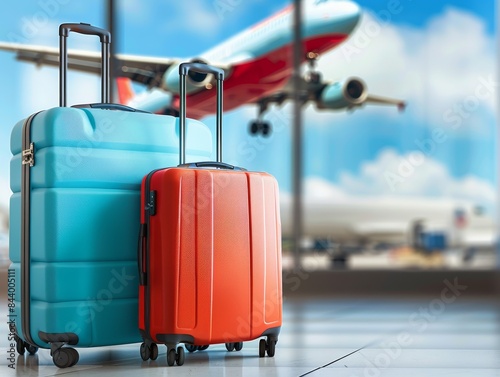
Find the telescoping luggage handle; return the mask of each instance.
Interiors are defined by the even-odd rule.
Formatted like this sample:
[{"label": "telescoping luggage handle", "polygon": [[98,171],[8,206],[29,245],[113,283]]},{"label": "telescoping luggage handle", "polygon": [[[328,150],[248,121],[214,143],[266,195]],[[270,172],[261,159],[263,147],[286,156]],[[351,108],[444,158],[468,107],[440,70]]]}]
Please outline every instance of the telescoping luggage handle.
[{"label": "telescoping luggage handle", "polygon": [[[189,167],[210,167],[233,170],[246,170],[228,164],[222,163],[222,124],[223,102],[223,88],[224,72],[222,69],[201,63],[183,63],[179,65],[180,83],[180,110],[179,155],[179,165]],[[188,164],[185,164],[186,124],[186,77],[190,71],[195,71],[200,73],[213,74],[217,81],[217,100],[216,123],[216,161],[201,162]]]},{"label": "telescoping luggage handle", "polygon": [[110,65],[109,60],[109,55],[111,39],[111,36],[109,31],[84,23],[65,23],[60,25],[59,29],[60,41],[60,107],[67,107],[67,70],[68,66],[67,49],[67,38],[70,32],[74,32],[82,34],[99,36],[102,47],[102,77],[101,90],[102,102],[106,104],[110,102],[110,96],[109,69]]}]

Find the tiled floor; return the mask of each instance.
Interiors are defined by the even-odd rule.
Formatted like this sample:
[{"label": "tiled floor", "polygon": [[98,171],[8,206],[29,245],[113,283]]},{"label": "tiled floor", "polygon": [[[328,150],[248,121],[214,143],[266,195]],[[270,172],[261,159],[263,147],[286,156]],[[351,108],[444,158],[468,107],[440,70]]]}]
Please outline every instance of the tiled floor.
[{"label": "tiled floor", "polygon": [[[160,356],[155,362],[143,362],[139,355],[138,344],[123,346],[92,349],[79,349],[80,361],[76,366],[66,369],[59,369],[53,365],[48,350],[40,350],[36,356],[18,356],[14,371],[7,366],[7,326],[0,327],[0,375],[35,376],[67,375],[74,376],[154,376],[158,375],[187,376],[309,376],[313,377],[334,376],[346,377],[413,376],[465,376],[469,377],[500,376],[500,301],[471,299],[461,296],[448,303],[439,297],[412,299],[405,298],[351,299],[328,298],[306,299],[287,299],[284,308],[284,324],[274,358],[259,358],[257,341],[246,343],[242,351],[227,353],[224,346],[211,346],[208,350],[186,355],[186,361],[183,367],[166,367],[165,347],[160,347]],[[2,318],[6,318],[6,305],[3,301],[0,311]]]}]

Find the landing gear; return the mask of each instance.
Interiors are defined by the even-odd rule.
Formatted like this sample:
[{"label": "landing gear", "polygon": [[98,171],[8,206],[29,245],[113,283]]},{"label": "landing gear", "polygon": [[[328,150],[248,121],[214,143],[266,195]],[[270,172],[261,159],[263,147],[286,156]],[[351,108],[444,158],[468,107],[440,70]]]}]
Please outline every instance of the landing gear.
[{"label": "landing gear", "polygon": [[252,121],[249,126],[249,131],[251,135],[255,136],[259,134],[266,137],[270,135],[272,130],[270,123],[259,119],[259,120]]},{"label": "landing gear", "polygon": [[310,72],[306,72],[304,78],[307,83],[316,84],[320,84],[321,82],[321,75],[319,72],[311,71]]},{"label": "landing gear", "polygon": [[[299,100],[302,105],[306,104],[309,100],[314,101],[318,99],[316,97],[318,92],[323,89],[325,84],[322,83],[322,78],[321,73],[317,71],[316,66],[319,54],[311,51],[306,53],[306,60],[309,68],[303,77],[301,77],[301,88],[298,94]],[[261,135],[265,137],[269,136],[273,130],[270,123],[263,120],[263,116],[266,112],[271,104],[275,104],[280,106],[287,100],[294,98],[294,94],[287,89],[286,90],[261,98],[258,102],[258,114],[257,119],[251,122],[249,126],[249,133],[253,136]]]},{"label": "landing gear", "polygon": [[319,54],[318,54],[314,52],[308,52],[306,55],[306,60],[308,64],[309,70],[305,73],[304,80],[309,84],[320,84],[322,80],[321,74],[316,70],[316,66],[318,58],[319,58]]},{"label": "landing gear", "polygon": [[258,102],[258,106],[259,106],[257,119],[250,122],[249,127],[249,132],[252,136],[256,136],[260,134],[265,137],[269,136],[272,131],[272,127],[270,123],[263,120],[263,115],[268,109],[268,107],[271,102],[282,103],[285,99],[285,97],[281,98],[265,98]]}]

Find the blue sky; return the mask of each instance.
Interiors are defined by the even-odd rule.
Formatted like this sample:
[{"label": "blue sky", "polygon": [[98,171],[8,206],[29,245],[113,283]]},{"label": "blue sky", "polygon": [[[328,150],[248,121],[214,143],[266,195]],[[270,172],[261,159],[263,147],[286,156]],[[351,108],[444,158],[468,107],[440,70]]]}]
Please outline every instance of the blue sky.
[{"label": "blue sky", "polygon": [[[432,2],[380,0],[358,0],[366,12],[363,21],[346,45],[322,57],[319,66],[325,79],[335,81],[351,76],[360,76],[374,94],[407,99],[409,106],[403,115],[391,108],[366,107],[354,112],[319,112],[310,107],[305,110],[305,177],[319,178],[335,188],[352,195],[395,195],[452,196],[492,205],[496,194],[496,87],[489,93],[485,83],[497,81],[495,1],[437,0]],[[116,48],[121,53],[170,57],[193,57],[286,6],[288,1],[191,0],[182,2],[119,0],[119,37]],[[17,62],[10,53],[0,52],[0,63],[4,72],[1,82],[0,99],[1,126],[0,131],[0,189],[0,203],[6,203],[7,192],[10,131],[15,122],[35,111],[57,105],[57,71],[51,68],[36,68],[30,64]],[[290,136],[291,106],[271,109],[267,117],[274,123],[275,131],[269,139],[247,137],[247,125],[257,111],[251,107],[244,107],[225,115],[225,153],[227,160],[255,170],[266,170],[278,177],[283,192],[290,192]],[[8,2],[0,19],[0,40],[57,46],[57,25],[67,21],[86,22],[105,27],[104,1],[32,0],[20,2]],[[80,74],[72,74],[69,79],[78,86],[70,95],[69,103],[98,101],[98,79]],[[70,48],[98,49],[97,42],[76,36],[70,40]],[[367,45],[362,45],[360,35],[378,24],[378,32],[369,38]],[[486,94],[476,103],[474,99],[477,88]],[[216,3],[227,6],[225,13],[215,7]],[[438,133],[440,142],[428,143]],[[210,126],[214,119],[210,117],[205,120]],[[463,111],[465,105],[472,111]]]}]

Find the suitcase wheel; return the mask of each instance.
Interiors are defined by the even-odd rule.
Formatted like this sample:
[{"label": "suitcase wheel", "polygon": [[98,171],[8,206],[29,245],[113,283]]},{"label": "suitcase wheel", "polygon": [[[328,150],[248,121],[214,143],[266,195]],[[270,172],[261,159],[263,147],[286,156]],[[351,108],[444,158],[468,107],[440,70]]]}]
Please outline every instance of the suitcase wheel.
[{"label": "suitcase wheel", "polygon": [[149,347],[146,343],[142,343],[140,347],[140,352],[142,360],[146,361],[150,359],[152,360],[156,360],[158,356],[158,347],[156,343],[151,343]]},{"label": "suitcase wheel", "polygon": [[225,344],[227,351],[232,352],[233,350],[240,351],[243,347],[243,342],[236,342],[234,343],[225,343]]},{"label": "suitcase wheel", "polygon": [[173,366],[175,364],[176,358],[176,352],[174,348],[173,348],[169,350],[167,354],[167,363],[169,366]]},{"label": "suitcase wheel", "polygon": [[16,343],[16,348],[17,352],[21,355],[24,355],[25,351],[26,349],[30,355],[33,355],[37,353],[38,349],[38,347],[32,345],[24,341],[16,335],[15,339]]},{"label": "suitcase wheel", "polygon": [[267,355],[270,357],[274,357],[275,353],[275,348],[277,341],[277,339],[272,339],[268,338],[267,342],[265,339],[261,339],[259,343],[259,357],[264,357],[267,350]]},{"label": "suitcase wheel", "polygon": [[267,344],[268,348],[267,349],[267,353],[269,357],[274,357],[275,353],[275,349],[276,341],[274,340],[270,340],[272,341],[268,341]]},{"label": "suitcase wheel", "polygon": [[186,349],[191,353],[197,351],[202,351],[208,349],[209,346],[208,345],[198,346],[189,344],[185,344]]},{"label": "suitcase wheel", "polygon": [[25,351],[25,344],[23,340],[16,336],[15,341],[16,339],[16,349],[19,355],[24,355]]},{"label": "suitcase wheel", "polygon": [[182,366],[184,364],[185,356],[184,348],[180,346],[177,349],[176,362],[178,366]]},{"label": "suitcase wheel", "polygon": [[175,348],[170,348],[167,353],[167,364],[172,367],[175,363],[179,366],[183,365],[185,360],[185,356],[184,347],[180,346],[178,347],[177,348],[177,352]]},{"label": "suitcase wheel", "polygon": [[265,339],[260,339],[259,344],[259,357],[264,357],[265,355],[266,349],[267,347]]},{"label": "suitcase wheel", "polygon": [[156,343],[152,343],[150,348],[151,352],[150,359],[152,360],[156,360],[158,356],[158,347]]},{"label": "suitcase wheel", "polygon": [[60,348],[54,351],[52,356],[53,358],[53,362],[57,367],[62,368],[72,367],[77,363],[79,359],[79,355],[77,351],[72,348],[69,347],[65,348]]},{"label": "suitcase wheel", "polygon": [[143,343],[142,343],[140,347],[140,354],[143,361],[145,361],[149,360],[150,356],[150,348],[145,345],[147,344]]},{"label": "suitcase wheel", "polygon": [[31,355],[35,355],[37,353],[38,349],[38,347],[32,345],[27,343],[25,343],[25,347],[29,354]]}]

